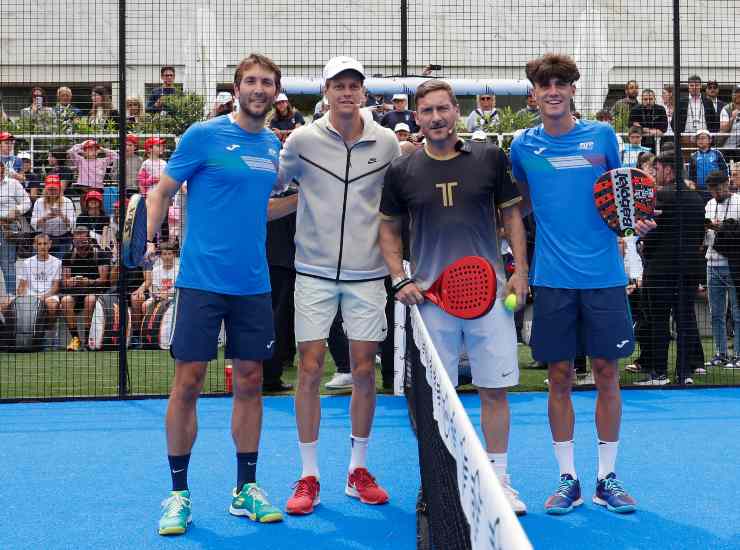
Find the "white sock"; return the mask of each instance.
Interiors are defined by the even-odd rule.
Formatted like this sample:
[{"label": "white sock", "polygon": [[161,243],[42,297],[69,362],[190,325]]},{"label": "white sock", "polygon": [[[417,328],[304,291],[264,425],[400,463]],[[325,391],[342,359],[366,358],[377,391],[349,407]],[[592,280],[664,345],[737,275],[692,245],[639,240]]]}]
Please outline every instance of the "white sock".
[{"label": "white sock", "polygon": [[317,458],[317,452],[318,440],[308,443],[303,443],[299,441],[299,447],[302,463],[302,471],[301,478],[309,476],[314,476],[319,480],[319,470]]},{"label": "white sock", "polygon": [[349,473],[353,472],[356,468],[361,467],[366,468],[367,452],[369,437],[364,437],[366,438],[351,435],[351,458],[349,468]]},{"label": "white sock", "polygon": [[508,460],[507,453],[488,453],[488,457],[497,476],[501,477],[507,474],[507,468]]},{"label": "white sock", "polygon": [[554,441],[553,443],[555,455],[560,469],[560,475],[569,474],[575,479],[577,478],[574,462],[574,440],[560,442]]},{"label": "white sock", "polygon": [[598,480],[604,479],[609,473],[615,472],[615,465],[617,456],[619,441],[609,442],[598,440]]}]

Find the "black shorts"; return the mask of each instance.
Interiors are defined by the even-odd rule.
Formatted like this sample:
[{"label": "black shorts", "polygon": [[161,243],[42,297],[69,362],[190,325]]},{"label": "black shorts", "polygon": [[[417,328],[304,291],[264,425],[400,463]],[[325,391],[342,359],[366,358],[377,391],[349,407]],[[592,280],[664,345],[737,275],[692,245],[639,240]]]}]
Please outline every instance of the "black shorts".
[{"label": "black shorts", "polygon": [[536,287],[534,294],[534,306],[531,339],[530,343],[534,359],[543,362],[552,362],[572,360],[581,355],[612,360],[629,356],[634,352],[635,344],[631,314],[625,288],[620,286],[600,289],[562,289],[546,287]]},{"label": "black shorts", "polygon": [[62,300],[66,296],[72,297],[74,301],[74,310],[77,311],[83,308],[85,299],[88,295],[97,296],[99,293],[89,292],[91,293],[82,294],[76,293],[78,294],[68,294],[62,295]]}]

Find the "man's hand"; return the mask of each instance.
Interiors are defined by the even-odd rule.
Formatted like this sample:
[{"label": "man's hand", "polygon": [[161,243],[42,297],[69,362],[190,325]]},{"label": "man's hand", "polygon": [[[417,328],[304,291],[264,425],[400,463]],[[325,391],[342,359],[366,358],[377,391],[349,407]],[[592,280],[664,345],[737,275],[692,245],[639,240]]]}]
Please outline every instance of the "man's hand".
[{"label": "man's hand", "polygon": [[529,292],[528,274],[514,271],[516,272],[511,276],[506,285],[506,297],[513,292],[517,297],[517,306],[516,311],[522,308],[526,303]]},{"label": "man's hand", "polygon": [[657,228],[657,222],[653,220],[640,220],[635,223],[635,229],[637,233],[641,237],[643,237],[656,228]]},{"label": "man's hand", "polygon": [[156,244],[151,242],[147,242],[146,248],[143,260],[147,263],[153,263],[156,258]]},{"label": "man's hand", "polygon": [[395,295],[395,299],[406,305],[418,305],[424,302],[425,298],[415,283],[409,283],[401,288]]}]

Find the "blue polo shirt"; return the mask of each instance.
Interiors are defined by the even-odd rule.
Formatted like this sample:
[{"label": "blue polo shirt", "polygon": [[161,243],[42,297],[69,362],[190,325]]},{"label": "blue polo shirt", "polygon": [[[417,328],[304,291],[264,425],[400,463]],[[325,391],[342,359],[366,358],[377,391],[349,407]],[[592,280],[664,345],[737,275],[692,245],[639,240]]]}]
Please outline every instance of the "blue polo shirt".
[{"label": "blue polo shirt", "polygon": [[187,181],[187,199],[186,216],[188,228],[182,249],[176,286],[233,295],[250,295],[270,292],[269,273],[265,249],[268,200],[277,182],[280,142],[272,131],[263,128],[259,133],[248,133],[238,125],[231,114],[196,124],[185,131],[164,172],[178,182]]}]

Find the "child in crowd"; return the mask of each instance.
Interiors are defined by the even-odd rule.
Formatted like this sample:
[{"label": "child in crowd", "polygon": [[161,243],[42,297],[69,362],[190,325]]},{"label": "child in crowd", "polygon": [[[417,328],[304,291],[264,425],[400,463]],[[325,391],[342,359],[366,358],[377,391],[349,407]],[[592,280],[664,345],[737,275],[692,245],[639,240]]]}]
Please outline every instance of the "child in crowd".
[{"label": "child in crowd", "polygon": [[629,129],[628,138],[628,142],[624,147],[622,154],[622,167],[636,168],[638,156],[642,153],[646,152],[650,152],[650,149],[642,146],[641,144],[642,138],[642,129],[638,126],[633,126]]},{"label": "child in crowd", "polygon": [[147,158],[143,163],[138,175],[139,191],[142,196],[146,196],[149,190],[159,182],[160,176],[167,164],[164,160],[160,158],[164,151],[166,142],[164,138],[152,137],[146,140],[144,146],[146,152]]},{"label": "child in crowd", "polygon": [[[74,145],[68,152],[70,159],[76,168],[78,175],[77,181],[72,187],[76,192],[76,194],[81,196],[90,189],[103,189],[105,176],[107,172],[118,160],[118,153],[113,150],[102,147],[93,139],[88,139],[82,143]],[[102,157],[98,157],[101,152],[105,155]]]},{"label": "child in crowd", "polygon": [[708,130],[701,130],[697,131],[695,138],[697,149],[691,156],[689,163],[689,179],[695,183],[696,189],[701,191],[705,195],[706,201],[711,198],[707,190],[706,181],[706,177],[712,172],[718,170],[729,175],[727,164],[724,157],[720,151],[712,146],[712,137]]}]

